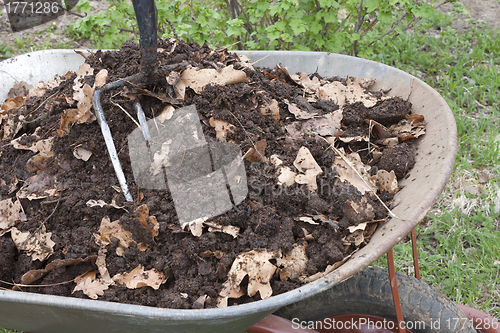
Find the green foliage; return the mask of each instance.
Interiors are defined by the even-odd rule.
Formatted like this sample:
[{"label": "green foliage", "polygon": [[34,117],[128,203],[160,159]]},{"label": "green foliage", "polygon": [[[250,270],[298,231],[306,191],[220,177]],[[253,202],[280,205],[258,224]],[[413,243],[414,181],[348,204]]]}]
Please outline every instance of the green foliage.
[{"label": "green foliage", "polygon": [[1,42],[0,45],[0,59],[9,58],[12,56],[12,50],[8,44],[3,42]]},{"label": "green foliage", "polygon": [[[358,55],[364,57],[376,53],[387,44],[390,40],[421,19],[430,17],[434,10],[428,1],[412,0],[389,1],[385,0],[349,0],[345,1],[323,0],[282,0],[278,1],[262,0],[215,0],[211,1],[203,0],[157,0],[159,36],[166,37],[174,35],[165,19],[173,22],[179,36],[187,41],[195,41],[201,44],[206,42],[213,46],[220,47],[236,45],[238,49],[264,49],[324,51]],[[123,41],[131,38],[130,33],[121,29],[136,30],[132,5],[124,0],[113,0],[106,12],[89,15],[78,20],[73,26],[73,33],[79,37],[89,38],[95,46],[112,48],[120,45]],[[77,10],[88,13],[91,9],[88,0],[80,0],[77,6]]]}]

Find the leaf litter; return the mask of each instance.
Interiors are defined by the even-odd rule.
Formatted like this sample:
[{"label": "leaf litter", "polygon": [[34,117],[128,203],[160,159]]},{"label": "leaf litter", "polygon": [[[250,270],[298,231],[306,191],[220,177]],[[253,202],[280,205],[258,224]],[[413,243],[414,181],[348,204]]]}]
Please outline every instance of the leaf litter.
[{"label": "leaf litter", "polygon": [[[323,78],[319,74],[291,73],[285,67],[259,68],[224,49],[216,50],[170,39],[159,41],[159,69],[185,61],[191,65],[172,67],[157,84],[139,88],[125,87],[103,94],[102,103],[127,177],[132,174],[128,153],[127,137],[137,126],[123,110],[133,115],[133,100],[139,100],[149,119],[155,119],[150,130],[160,130],[173,119],[179,107],[195,104],[206,141],[239,144],[248,182],[248,194],[226,213],[213,217],[197,218],[181,228],[170,191],[140,188],[128,177],[135,202],[126,202],[120,190],[93,112],[91,100],[94,91],[105,84],[139,72],[140,48],[132,42],[125,43],[119,51],[92,53],[79,69],[34,87],[21,83],[12,89],[0,112],[3,144],[0,159],[3,176],[0,188],[0,246],[5,253],[0,260],[0,274],[0,280],[26,284],[38,283],[51,286],[29,288],[35,292],[172,308],[206,308],[245,303],[283,293],[320,278],[337,268],[369,241],[378,224],[383,223],[389,214],[385,206],[399,190],[398,180],[405,176],[414,163],[413,140],[425,134],[425,119],[411,112],[411,103],[378,91],[368,91],[375,81],[368,78]],[[169,164],[167,158],[172,142],[163,142],[146,169],[159,176]]]}]

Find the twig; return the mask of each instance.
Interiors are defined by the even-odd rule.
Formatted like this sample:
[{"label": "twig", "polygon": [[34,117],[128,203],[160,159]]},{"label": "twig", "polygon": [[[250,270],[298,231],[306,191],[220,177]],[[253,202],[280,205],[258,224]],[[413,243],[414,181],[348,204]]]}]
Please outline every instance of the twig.
[{"label": "twig", "polygon": [[383,206],[388,212],[391,217],[394,218],[401,220],[406,221],[406,220],[399,217],[392,212],[380,198],[376,193],[376,192],[371,189],[371,187],[361,175],[355,168],[350,161],[346,158],[344,154],[334,146],[334,141],[330,144],[326,139],[322,137],[321,138],[331,145],[330,146],[330,147],[335,153],[339,155],[358,176],[365,184],[368,188],[375,196]]},{"label": "twig", "polygon": [[[57,283],[50,284],[36,285],[27,284],[13,283],[1,280],[0,279],[0,283],[6,284],[9,285],[16,287],[49,287],[54,286],[71,283],[71,282],[75,282],[75,278],[71,280]],[[10,289],[0,288],[3,289],[8,290]]]},{"label": "twig", "polygon": [[122,106],[117,103],[115,103],[110,97],[110,102],[121,109],[137,126],[139,128],[142,130],[141,126],[140,125]]},{"label": "twig", "polygon": [[165,20],[170,26],[177,41],[180,41],[180,39],[176,31],[176,29],[172,22],[166,17],[165,16]]}]

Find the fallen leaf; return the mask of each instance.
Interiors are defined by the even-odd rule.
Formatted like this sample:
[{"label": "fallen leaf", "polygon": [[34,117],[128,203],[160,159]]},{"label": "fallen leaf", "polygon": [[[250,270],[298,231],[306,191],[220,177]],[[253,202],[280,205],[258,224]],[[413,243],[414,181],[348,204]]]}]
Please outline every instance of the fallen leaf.
[{"label": "fallen leaf", "polygon": [[20,82],[15,83],[9,91],[7,95],[8,98],[12,99],[18,96],[27,96],[30,90],[34,88],[33,86],[24,81],[20,81]]},{"label": "fallen leaf", "polygon": [[7,98],[1,106],[0,108],[2,111],[3,112],[9,112],[22,106],[25,104],[25,100],[23,96],[18,96],[14,98]]},{"label": "fallen leaf", "polygon": [[315,75],[311,80],[309,77],[306,73],[302,72],[297,75],[292,75],[292,79],[293,79],[300,84],[305,88],[306,92],[316,92],[317,90],[321,85],[321,83],[319,79]]},{"label": "fallen leaf", "polygon": [[208,218],[199,218],[187,223],[186,222],[183,226],[183,229],[188,228],[191,233],[196,237],[200,237],[202,234],[204,223]]},{"label": "fallen leaf", "polygon": [[89,207],[94,207],[98,206],[102,208],[107,206],[112,207],[116,209],[122,209],[128,212],[128,210],[123,206],[121,206],[117,205],[115,200],[113,199],[111,203],[109,204],[102,200],[97,200],[91,199],[86,202],[86,205]]},{"label": "fallen leaf", "polygon": [[376,178],[376,184],[380,192],[386,191],[389,193],[395,193],[399,190],[397,178],[393,169],[390,173],[385,170],[380,170],[379,169],[376,176],[371,176]]},{"label": "fallen leaf", "polygon": [[29,232],[22,232],[15,227],[12,227],[11,232],[11,237],[19,251],[25,251],[27,255],[31,256],[33,261],[37,260],[44,261],[54,252],[53,248],[56,244],[50,238],[52,234],[51,232],[47,233],[46,230],[45,225],[42,224],[38,230],[32,234]]},{"label": "fallen leaf", "polygon": [[297,120],[304,120],[313,118],[317,116],[319,115],[316,113],[312,113],[305,111],[301,110],[296,104],[290,102],[286,99],[284,99],[283,102],[288,105],[288,111],[294,115]]},{"label": "fallen leaf", "polygon": [[295,181],[299,184],[307,184],[308,189],[312,192],[316,191],[317,187],[316,176],[323,173],[320,166],[319,166],[310,152],[308,148],[303,146],[299,150],[297,154],[296,158],[293,164],[303,174],[299,174],[295,177]]},{"label": "fallen leaf", "polygon": [[26,221],[27,219],[22,206],[19,200],[17,199],[13,202],[13,198],[3,199],[5,200],[0,201],[0,231],[6,230],[14,226],[20,222]]},{"label": "fallen leaf", "polygon": [[383,99],[379,99],[369,92],[365,92],[365,88],[362,87],[359,83],[351,81],[347,81],[347,85],[337,81],[325,84],[318,88],[318,98],[325,100],[330,100],[337,104],[337,105],[342,106],[348,103],[351,104],[358,102],[362,102],[365,107],[371,107],[375,105]]},{"label": "fallen leaf", "polygon": [[208,226],[208,231],[211,232],[222,232],[231,235],[235,239],[238,235],[240,228],[232,225],[224,226],[211,222],[204,222],[204,224]]},{"label": "fallen leaf", "polygon": [[357,230],[355,231],[349,235],[345,236],[342,240],[345,244],[349,244],[350,245],[354,244],[357,249],[365,240],[364,235],[364,230]]},{"label": "fallen leaf", "polygon": [[107,78],[108,74],[108,70],[106,69],[101,69],[95,77],[94,86],[94,88],[102,88],[106,83]]},{"label": "fallen leaf", "polygon": [[100,296],[104,296],[104,291],[108,289],[111,283],[103,281],[100,279],[96,279],[96,272],[89,272],[82,276],[75,278],[76,285],[72,292],[73,293],[76,291],[81,291],[90,298],[95,300]]},{"label": "fallen leaf", "polygon": [[304,121],[296,121],[289,124],[285,126],[288,136],[292,141],[301,139],[305,135],[316,134],[325,137],[331,136],[333,137],[337,137],[343,133],[341,129],[342,114],[342,110],[336,110],[336,111],[329,113],[325,115]]},{"label": "fallen leaf", "polygon": [[478,180],[480,184],[484,184],[488,183],[488,182],[490,178],[488,174],[483,172],[479,174],[478,179]]},{"label": "fallen leaf", "polygon": [[279,106],[278,102],[274,99],[272,99],[271,102],[264,101],[263,105],[260,109],[261,113],[264,115],[271,115],[271,116],[275,121],[279,121],[280,117],[279,110]]},{"label": "fallen leaf", "polygon": [[65,260],[60,259],[56,259],[46,265],[44,269],[31,270],[25,273],[21,278],[21,284],[30,284],[41,278],[51,271],[64,267],[76,265],[84,263],[92,263],[96,261],[98,255],[92,255],[85,258],[77,258],[63,259]]},{"label": "fallen leaf", "polygon": [[165,283],[167,279],[165,277],[162,273],[155,270],[154,268],[145,272],[144,268],[140,265],[128,273],[118,274],[112,277],[113,281],[126,286],[129,289],[136,289],[148,286],[156,290],[160,287],[161,284]]},{"label": "fallen leaf", "polygon": [[306,253],[305,249],[305,245],[294,244],[292,250],[281,258],[277,258],[278,273],[282,281],[289,280],[294,280],[303,275],[304,275],[308,259]]},{"label": "fallen leaf", "polygon": [[228,305],[228,299],[231,298],[236,299],[241,297],[245,295],[245,292],[241,291],[239,286],[236,287],[236,289],[232,289],[229,280],[227,280],[227,281],[223,283],[222,288],[217,299],[217,306],[218,308],[227,307]]},{"label": "fallen leaf", "polygon": [[232,65],[225,67],[218,71],[214,69],[200,69],[195,67],[191,67],[183,71],[180,78],[175,86],[179,85],[191,88],[198,94],[200,94],[205,86],[209,84],[225,86],[225,85],[243,82],[249,82],[245,72],[241,70],[235,70]]},{"label": "fallen leaf", "polygon": [[314,225],[319,225],[319,223],[314,221],[312,217],[304,216],[303,217],[299,217],[298,220],[304,222]]},{"label": "fallen leaf", "polygon": [[84,161],[88,161],[93,153],[81,146],[78,146],[73,150],[73,154],[76,158]]},{"label": "fallen leaf", "polygon": [[269,282],[277,268],[268,260],[275,259],[279,256],[272,252],[252,250],[248,252],[240,253],[233,263],[228,275],[231,288],[237,290],[244,278],[248,275],[248,282],[247,293],[251,298],[259,291],[261,299],[269,298],[272,294],[272,288]]},{"label": "fallen leaf", "polygon": [[352,223],[357,223],[370,221],[374,219],[375,215],[373,210],[373,206],[367,201],[366,197],[361,197],[360,201],[356,201],[349,199],[344,203],[343,208],[344,217],[348,219]]},{"label": "fallen leaf", "polygon": [[366,228],[368,224],[365,222],[361,223],[357,224],[359,225],[353,226],[349,226],[348,229],[350,233],[352,233],[358,230],[360,230],[364,231]]},{"label": "fallen leaf", "polygon": [[216,134],[216,138],[220,141],[226,142],[227,133],[228,131],[232,133],[234,133],[235,126],[225,121],[214,119],[212,116],[209,121],[210,127],[211,125],[214,129],[215,127]]},{"label": "fallen leaf", "polygon": [[367,192],[376,192],[377,188],[370,177],[369,171],[371,167],[362,163],[361,159],[358,153],[354,152],[350,154],[345,154],[343,148],[340,148],[339,151],[344,158],[338,155],[335,156],[335,160],[331,168],[337,172],[336,177],[343,183],[347,182],[354,186],[363,194]]},{"label": "fallen leaf", "polygon": [[250,150],[245,154],[244,158],[249,161],[252,162],[260,161],[261,159],[265,158],[265,151],[267,144],[266,140],[262,139],[255,143],[255,147],[250,148]]},{"label": "fallen leaf", "polygon": [[284,185],[290,186],[294,184],[295,182],[295,178],[297,174],[293,171],[292,171],[290,167],[286,166],[283,166],[278,169],[278,183],[279,185],[286,184]]},{"label": "fallen leaf", "polygon": [[192,308],[195,309],[203,309],[206,301],[210,297],[206,295],[202,295],[194,302]]},{"label": "fallen leaf", "polygon": [[111,243],[111,238],[117,238],[119,241],[116,250],[117,255],[122,255],[125,248],[129,248],[130,244],[134,242],[132,238],[132,233],[122,228],[123,227],[119,224],[119,220],[116,220],[110,223],[110,218],[106,216],[102,219],[101,224],[99,228],[99,234],[94,234],[95,240],[98,245],[104,247]]},{"label": "fallen leaf", "polygon": [[175,108],[171,105],[167,105],[162,111],[160,115],[156,119],[162,123],[164,123],[166,119],[167,120],[171,119],[175,110]]},{"label": "fallen leaf", "polygon": [[406,115],[406,119],[401,120],[398,124],[393,125],[388,128],[388,131],[394,136],[398,136],[402,141],[409,139],[417,138],[424,134],[425,134],[425,122],[423,116],[415,114],[410,115]]},{"label": "fallen leaf", "polygon": [[144,205],[139,206],[136,210],[137,215],[140,222],[150,233],[153,240],[159,233],[159,224],[155,216],[149,216],[149,209],[146,204],[142,204]]},{"label": "fallen leaf", "polygon": [[25,180],[24,184],[21,188],[16,194],[19,199],[24,198],[30,200],[42,199],[51,196],[58,196],[61,190],[65,189],[66,184],[59,182],[56,177],[45,172],[39,172],[33,176],[32,176]]}]

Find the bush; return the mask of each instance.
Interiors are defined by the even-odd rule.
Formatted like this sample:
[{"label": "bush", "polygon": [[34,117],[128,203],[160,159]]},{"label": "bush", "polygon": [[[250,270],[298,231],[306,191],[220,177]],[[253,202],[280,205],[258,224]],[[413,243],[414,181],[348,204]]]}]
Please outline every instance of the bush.
[{"label": "bush", "polygon": [[[201,44],[206,42],[215,47],[228,47],[240,49],[326,51],[368,57],[388,43],[391,39],[412,26],[415,22],[432,14],[434,1],[406,0],[277,0],[273,1],[263,0],[192,0],[157,1],[159,37],[172,37],[173,33],[166,19],[170,20],[176,28],[179,37],[187,41],[195,41]],[[137,31],[132,4],[125,0],[107,0],[112,1],[106,12],[90,15],[80,19],[73,25],[72,30],[76,36],[90,39],[95,46],[101,48],[111,48],[118,47],[133,34],[137,37]],[[76,9],[87,13],[91,10],[88,0],[80,0]]]}]

